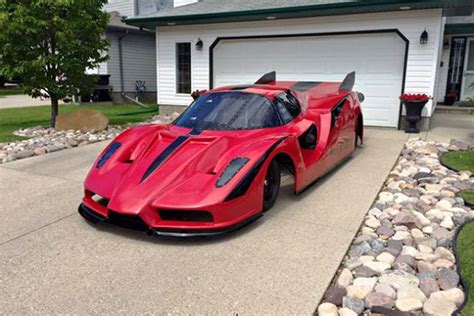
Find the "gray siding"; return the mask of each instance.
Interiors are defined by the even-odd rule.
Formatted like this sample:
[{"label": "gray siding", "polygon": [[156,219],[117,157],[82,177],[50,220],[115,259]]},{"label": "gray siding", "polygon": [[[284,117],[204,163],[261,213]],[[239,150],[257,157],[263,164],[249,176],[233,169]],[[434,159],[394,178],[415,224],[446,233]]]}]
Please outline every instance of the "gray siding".
[{"label": "gray siding", "polygon": [[133,0],[109,0],[107,4],[104,5],[103,9],[108,12],[116,11],[120,13],[121,16],[125,16],[132,17],[135,15],[135,1]]},{"label": "gray siding", "polygon": [[[154,92],[157,90],[156,77],[156,61],[155,34],[139,34],[131,33],[122,38],[122,50],[123,66],[124,88],[125,92],[135,92],[135,81],[141,80],[146,82],[146,88],[148,92]],[[107,32],[106,37],[111,41],[111,45],[109,49],[109,54],[110,58],[107,65],[107,70],[110,75],[110,83],[113,87],[113,92],[119,92],[121,87],[120,78],[119,49],[118,37],[124,33]]]},{"label": "gray siding", "polygon": [[160,10],[173,7],[173,0],[137,0],[138,8],[138,13],[135,15],[139,15],[150,14],[156,12]]}]

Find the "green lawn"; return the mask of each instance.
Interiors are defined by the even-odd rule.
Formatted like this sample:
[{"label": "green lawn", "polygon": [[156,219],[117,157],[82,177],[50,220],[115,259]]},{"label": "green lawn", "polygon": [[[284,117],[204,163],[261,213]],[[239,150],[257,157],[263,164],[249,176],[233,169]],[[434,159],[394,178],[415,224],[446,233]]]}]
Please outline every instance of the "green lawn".
[{"label": "green lawn", "polygon": [[0,98],[3,97],[10,95],[15,95],[24,94],[24,93],[20,87],[16,86],[12,87],[6,87],[0,88]]},{"label": "green lawn", "polygon": [[474,151],[459,151],[457,152],[449,152],[442,155],[440,159],[442,163],[454,170],[460,171],[463,170],[468,170],[474,173]]},{"label": "green lawn", "polygon": [[459,196],[464,199],[464,201],[471,205],[474,205],[474,190],[466,190],[468,191],[463,191],[458,193],[458,197]]},{"label": "green lawn", "polygon": [[470,288],[470,295],[468,299],[468,303],[462,311],[462,316],[474,315],[474,263],[474,222],[470,222],[464,226],[457,239],[457,252],[459,256],[461,265],[461,273],[464,279],[468,284]]},{"label": "green lawn", "polygon": [[[28,107],[18,108],[0,109],[0,142],[6,142],[25,138],[11,134],[16,130],[23,128],[41,125],[45,126],[49,126],[50,114],[50,106],[38,106],[36,107]],[[59,112],[69,112],[79,108],[89,108],[104,113],[109,119],[109,123],[113,125],[119,125],[131,122],[139,122],[144,120],[152,115],[157,114],[157,109],[156,104],[147,109],[134,105],[82,105],[80,106],[68,104],[59,105]]]}]

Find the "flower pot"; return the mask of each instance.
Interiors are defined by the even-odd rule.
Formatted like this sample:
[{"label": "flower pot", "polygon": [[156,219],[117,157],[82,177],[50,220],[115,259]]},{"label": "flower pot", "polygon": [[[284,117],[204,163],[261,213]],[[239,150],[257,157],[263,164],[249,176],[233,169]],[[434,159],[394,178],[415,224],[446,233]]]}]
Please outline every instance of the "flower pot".
[{"label": "flower pot", "polygon": [[421,116],[422,110],[425,105],[427,101],[406,101],[402,102],[404,103],[406,111],[406,116],[405,118],[408,123],[408,125],[405,130],[406,133],[419,133],[419,129],[417,127],[417,123],[421,120]]}]

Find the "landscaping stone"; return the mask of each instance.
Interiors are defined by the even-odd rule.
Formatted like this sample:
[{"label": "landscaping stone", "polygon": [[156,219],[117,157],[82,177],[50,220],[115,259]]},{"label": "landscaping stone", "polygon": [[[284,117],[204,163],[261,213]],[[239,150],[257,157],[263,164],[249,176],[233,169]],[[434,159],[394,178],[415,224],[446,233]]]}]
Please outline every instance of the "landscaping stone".
[{"label": "landscaping stone", "polygon": [[374,270],[367,266],[363,265],[356,268],[353,272],[355,277],[371,277],[379,275],[381,273]]},{"label": "landscaping stone", "polygon": [[383,306],[388,308],[392,307],[394,303],[393,299],[389,296],[383,293],[371,292],[365,298],[365,306],[370,309],[371,308],[375,306]]},{"label": "landscaping stone", "polygon": [[365,305],[363,301],[359,299],[351,297],[347,297],[347,296],[343,298],[343,307],[345,307],[353,311],[358,314],[362,313],[364,309]]},{"label": "landscaping stone", "polygon": [[345,289],[346,288],[330,287],[326,292],[325,297],[325,301],[339,306],[342,305],[343,299],[343,298],[347,293]]},{"label": "landscaping stone", "polygon": [[331,303],[324,303],[318,306],[318,315],[321,316],[337,316],[339,315],[337,306]]},{"label": "landscaping stone", "polygon": [[347,268],[346,268],[342,270],[336,282],[336,285],[341,288],[345,288],[344,289],[351,284],[353,280],[353,276],[351,271]]},{"label": "landscaping stone", "polygon": [[460,306],[464,301],[465,295],[463,291],[458,288],[453,288],[448,290],[442,291],[438,291],[431,294],[430,298],[437,299],[441,299],[439,300],[446,299],[452,301],[456,306]]},{"label": "landscaping stone", "polygon": [[56,128],[59,130],[70,130],[93,131],[101,131],[106,129],[108,125],[109,121],[107,117],[103,113],[89,109],[85,108],[80,108],[72,112],[61,113],[57,115],[56,122]]},{"label": "landscaping stone", "polygon": [[[448,144],[423,141],[418,139],[410,139],[405,145],[400,157],[373,205],[366,216],[364,222],[349,251],[340,275],[337,279],[335,286],[345,287],[347,293],[343,300],[343,306],[347,307],[348,302],[355,302],[352,311],[365,315],[449,315],[464,301],[464,292],[459,287],[459,276],[456,271],[455,259],[452,247],[452,238],[455,230],[458,226],[474,217],[474,212],[464,205],[464,201],[456,196],[459,191],[474,187],[474,179],[471,173],[452,171],[441,165],[438,158],[441,153],[448,151]],[[362,310],[358,307],[363,300],[364,306]]]},{"label": "landscaping stone", "polygon": [[386,263],[390,265],[394,263],[395,261],[395,255],[394,257],[391,253],[385,252],[382,253],[376,257],[376,260],[380,262]]},{"label": "landscaping stone", "polygon": [[395,233],[395,232],[392,228],[388,227],[386,227],[382,226],[377,229],[377,234],[383,238],[384,239],[386,239],[394,235]]},{"label": "landscaping stone", "polygon": [[450,316],[456,309],[456,305],[451,301],[446,298],[433,297],[433,295],[424,303],[423,308],[423,312],[428,315],[437,315],[442,316],[440,315]]},{"label": "landscaping stone", "polygon": [[101,141],[113,139],[126,129],[135,126],[143,124],[163,124],[168,123],[172,120],[170,116],[157,115],[144,122],[124,125],[122,126],[109,126],[105,125],[106,128],[102,130],[103,126],[98,126],[92,127],[88,125],[91,120],[91,116],[86,116],[88,127],[83,130],[74,128],[69,130],[67,126],[62,126],[61,116],[71,114],[69,113],[63,113],[58,116],[57,123],[58,129],[39,126],[17,130],[13,134],[18,136],[27,137],[28,139],[5,143],[0,144],[0,163],[6,163],[20,159],[41,155],[88,144]]},{"label": "landscaping stone", "polygon": [[420,280],[419,289],[423,292],[426,297],[430,297],[430,295],[434,292],[435,292],[439,291],[439,287],[437,282],[436,279],[432,278],[425,278]]},{"label": "landscaping stone", "polygon": [[345,307],[339,309],[339,316],[357,316],[358,314],[350,309]]},{"label": "landscaping stone", "polygon": [[396,292],[390,285],[384,284],[378,284],[375,288],[375,292],[383,294],[391,298],[391,299],[395,299],[396,297]]},{"label": "landscaping stone", "polygon": [[374,261],[372,261],[370,262],[364,263],[364,266],[369,268],[380,273],[391,268],[391,265],[387,263]]},{"label": "landscaping stone", "polygon": [[457,286],[459,282],[459,275],[454,271],[448,268],[444,267],[442,268],[436,272],[436,278],[438,282],[439,287],[444,290],[445,290],[457,287]]},{"label": "landscaping stone", "polygon": [[403,299],[414,298],[422,302],[426,301],[427,298],[426,298],[425,294],[421,291],[419,287],[414,285],[407,285],[400,288],[397,293],[397,299]]},{"label": "landscaping stone", "polygon": [[398,310],[405,312],[411,312],[419,310],[423,307],[423,302],[415,298],[405,298],[403,299],[397,299],[395,303],[396,306]]},{"label": "landscaping stone", "polygon": [[420,280],[413,275],[404,271],[396,270],[397,271],[387,273],[382,275],[379,280],[380,285],[381,284],[386,284],[391,286],[397,290],[410,285],[414,285],[418,286]]}]

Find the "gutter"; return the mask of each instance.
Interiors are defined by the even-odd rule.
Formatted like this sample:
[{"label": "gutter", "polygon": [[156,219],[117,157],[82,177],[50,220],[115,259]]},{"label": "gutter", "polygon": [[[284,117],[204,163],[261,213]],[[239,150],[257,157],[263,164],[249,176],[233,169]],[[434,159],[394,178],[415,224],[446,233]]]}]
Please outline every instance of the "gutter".
[{"label": "gutter", "polygon": [[[176,15],[161,16],[139,17],[127,19],[124,22],[131,25],[143,26],[143,23],[151,23],[165,25],[169,22],[181,22],[181,24],[202,23],[213,23],[215,20],[224,22],[243,21],[264,18],[269,15],[274,15],[278,18],[306,17],[313,16],[364,13],[391,11],[399,11],[400,7],[407,6],[411,7],[411,10],[421,9],[442,8],[456,8],[456,0],[425,0],[419,1],[397,0],[382,1],[376,0],[366,0],[364,1],[354,1],[339,3],[322,4],[299,6],[258,9],[239,11],[231,11],[215,13],[207,13]],[[469,7],[473,4],[465,4]]]}]

